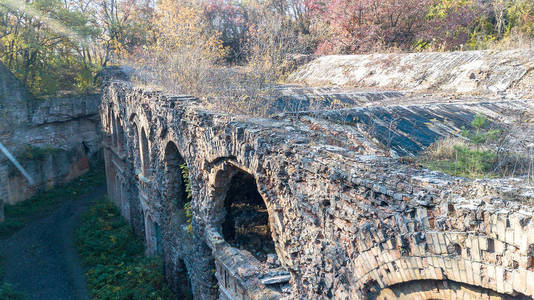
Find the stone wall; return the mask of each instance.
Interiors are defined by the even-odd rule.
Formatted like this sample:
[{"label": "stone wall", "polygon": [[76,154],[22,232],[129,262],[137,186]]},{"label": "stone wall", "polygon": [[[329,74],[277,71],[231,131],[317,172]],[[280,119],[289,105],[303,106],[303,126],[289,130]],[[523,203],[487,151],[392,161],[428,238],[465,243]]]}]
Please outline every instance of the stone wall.
[{"label": "stone wall", "polygon": [[100,100],[99,95],[94,95],[40,100],[34,99],[24,86],[2,65],[0,65],[0,113],[2,120],[0,127],[0,141],[24,167],[35,181],[34,185],[30,184],[7,158],[4,154],[0,154],[0,199],[8,203],[13,204],[28,198],[38,191],[48,189],[72,180],[89,170],[91,165],[97,165],[102,160],[100,122],[98,111]]},{"label": "stone wall", "polygon": [[[528,299],[534,294],[534,242],[534,188],[523,179],[502,179],[472,180],[452,177],[403,163],[392,157],[376,131],[370,131],[353,122],[348,125],[328,116],[299,112],[279,115],[273,119],[257,119],[224,114],[206,110],[194,97],[167,95],[161,92],[134,87],[127,81],[109,80],[103,88],[101,114],[104,136],[104,148],[109,195],[147,242],[147,253],[164,257],[166,278],[179,294],[190,287],[196,299],[389,299],[396,297],[428,299],[453,297],[473,298]],[[230,244],[223,227],[229,216],[229,190],[237,173],[253,176],[255,186],[266,206],[269,230],[276,249],[263,261],[252,251]],[[186,198],[179,162],[187,165],[192,192],[191,203]],[[461,111],[463,123],[468,125],[477,111],[489,111],[487,105]],[[418,101],[413,101],[412,113],[429,118],[428,110],[417,110]],[[384,103],[371,103],[363,114],[370,114]],[[192,230],[188,229],[187,202],[191,204]],[[441,135],[423,132],[422,136],[435,140]],[[531,104],[523,101],[513,107]],[[402,133],[408,137],[418,131]]]}]

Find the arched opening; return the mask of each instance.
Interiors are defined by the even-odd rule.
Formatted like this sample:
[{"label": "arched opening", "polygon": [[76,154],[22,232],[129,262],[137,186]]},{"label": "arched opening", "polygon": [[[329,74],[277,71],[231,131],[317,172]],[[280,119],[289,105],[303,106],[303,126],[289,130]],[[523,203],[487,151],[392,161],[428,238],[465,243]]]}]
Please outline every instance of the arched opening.
[{"label": "arched opening", "polygon": [[133,146],[134,150],[132,156],[132,158],[134,162],[134,168],[136,169],[140,169],[141,163],[140,153],[139,140],[139,134],[138,129],[136,123],[132,123],[132,130],[131,135],[133,135],[132,139],[133,141]]},{"label": "arched opening", "polygon": [[188,202],[186,191],[186,183],[184,179],[183,173],[186,172],[187,167],[183,158],[180,154],[177,147],[173,142],[169,142],[166,147],[164,160],[165,166],[165,174],[166,196],[167,202],[172,213],[171,218],[174,218],[171,222],[175,222],[180,225],[185,223],[184,205]]},{"label": "arched opening", "polygon": [[117,128],[116,119],[113,115],[113,111],[110,112],[112,113],[111,120],[112,124],[111,125],[111,131],[110,131],[112,139],[112,146],[116,147],[117,145]]},{"label": "arched opening", "polygon": [[111,107],[108,107],[107,114],[107,130],[109,134],[110,135],[111,135],[113,131],[112,126],[112,111]]},{"label": "arched opening", "polygon": [[256,183],[253,176],[239,169],[232,177],[225,199],[224,204],[226,214],[224,222],[222,225],[222,233],[226,241],[234,247],[248,251],[260,261],[266,261],[268,254],[274,254],[275,250],[274,243],[271,235],[268,212],[264,201],[258,191]]},{"label": "arched opening", "polygon": [[124,149],[125,145],[125,139],[123,127],[120,118],[118,118],[116,119],[117,137],[116,137],[118,149],[121,151]]},{"label": "arched opening", "polygon": [[176,279],[170,282],[172,290],[175,292],[178,299],[191,300],[193,299],[191,282],[189,276],[187,268],[183,260],[179,258],[173,271],[176,273],[171,277]]},{"label": "arched opening", "polygon": [[384,300],[393,299],[426,299],[430,300],[437,299],[463,299],[467,300],[492,299],[515,299],[522,300],[531,298],[522,294],[510,295],[502,294],[489,289],[449,280],[416,280],[396,284],[380,290],[377,284],[376,289],[364,294],[370,299]]},{"label": "arched opening", "polygon": [[112,199],[117,208],[121,208],[122,204],[122,196],[121,185],[122,185],[120,176],[118,175],[120,174],[116,174],[115,177],[115,181],[114,183]]},{"label": "arched opening", "polygon": [[145,224],[145,236],[147,247],[147,251],[149,255],[161,255],[163,251],[162,252],[161,237],[161,230],[159,224],[153,220],[153,218],[148,214]]},{"label": "arched opening", "polygon": [[160,225],[156,222],[154,222],[152,223],[153,229],[154,247],[154,251],[156,255],[162,255],[163,251],[161,242],[162,242]]},{"label": "arched opening", "polygon": [[130,221],[130,200],[128,196],[126,185],[123,182],[121,185],[121,210],[122,214],[126,220]]},{"label": "arched opening", "polygon": [[149,172],[149,168],[150,164],[149,157],[149,150],[147,137],[144,128],[141,128],[141,139],[140,143],[141,147],[141,159],[143,175],[148,178]]}]

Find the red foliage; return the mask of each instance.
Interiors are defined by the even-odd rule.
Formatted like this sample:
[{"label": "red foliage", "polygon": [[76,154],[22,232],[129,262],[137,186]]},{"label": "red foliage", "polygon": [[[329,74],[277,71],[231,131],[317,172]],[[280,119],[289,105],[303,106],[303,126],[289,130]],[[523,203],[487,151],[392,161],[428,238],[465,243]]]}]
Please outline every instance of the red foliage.
[{"label": "red foliage", "polygon": [[466,41],[469,35],[463,33],[461,29],[472,20],[473,16],[467,9],[455,8],[448,9],[446,16],[429,18],[429,11],[436,1],[432,0],[384,0],[380,1],[372,0],[309,0],[309,8],[313,13],[316,21],[329,27],[330,34],[317,49],[318,54],[335,53],[358,53],[395,48],[402,50],[412,50],[418,41],[439,40],[439,44],[451,44],[458,45]]}]

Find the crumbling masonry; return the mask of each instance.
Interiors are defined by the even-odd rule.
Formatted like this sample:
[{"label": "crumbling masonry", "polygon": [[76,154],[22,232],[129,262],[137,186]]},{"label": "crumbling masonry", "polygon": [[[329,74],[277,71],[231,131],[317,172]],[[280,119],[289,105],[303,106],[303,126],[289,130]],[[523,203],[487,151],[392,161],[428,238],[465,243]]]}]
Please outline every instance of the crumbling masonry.
[{"label": "crumbling masonry", "polygon": [[[300,110],[282,112],[271,119],[249,118],[205,110],[199,100],[188,96],[175,96],[134,86],[126,80],[111,76],[103,89],[101,111],[108,188],[110,197],[138,232],[146,237],[148,254],[163,256],[166,278],[178,295],[192,294],[195,299],[497,299],[530,299],[534,294],[534,189],[523,179],[501,179],[473,180],[452,177],[402,162],[398,157],[414,155],[436,140],[468,125],[476,113],[483,113],[493,122],[506,122],[506,112],[532,111],[532,102],[526,93],[534,65],[531,52],[466,53],[325,57],[301,67],[292,80],[299,83],[330,85],[328,88],[290,86],[285,89],[284,101],[301,101]],[[312,111],[308,104],[318,95],[323,99],[342,99],[348,108],[339,110],[323,109]],[[474,87],[481,93],[456,95],[448,87]],[[441,93],[433,95],[418,92],[423,84]],[[415,79],[419,68],[427,68],[426,79]],[[386,86],[367,82],[372,79],[381,82],[377,74],[390,83]],[[317,68],[328,62],[330,68],[322,74]],[[389,63],[365,64],[370,61],[381,62],[387,58]],[[334,87],[342,76],[351,77]],[[187,194],[188,183],[192,193],[191,199]],[[323,82],[329,76],[337,80]]]}]

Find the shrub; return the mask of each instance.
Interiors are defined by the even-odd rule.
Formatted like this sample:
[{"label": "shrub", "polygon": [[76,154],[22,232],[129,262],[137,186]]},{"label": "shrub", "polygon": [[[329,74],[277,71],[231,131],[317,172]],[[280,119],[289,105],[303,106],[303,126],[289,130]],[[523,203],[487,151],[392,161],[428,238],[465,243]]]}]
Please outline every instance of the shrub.
[{"label": "shrub", "polygon": [[83,215],[81,224],[77,230],[77,241],[83,264],[88,266],[105,265],[111,265],[120,260],[120,262],[132,262],[138,254],[143,252],[143,245],[142,241],[135,237],[128,225],[120,216],[115,207],[109,202],[103,202],[90,208],[89,212]]},{"label": "shrub", "polygon": [[189,174],[189,170],[186,163],[182,164],[180,167],[184,181],[185,185],[187,201],[184,205],[184,210],[186,219],[187,227],[187,231],[191,234],[193,233],[192,222],[192,218],[193,216],[191,208],[192,192],[191,184]]},{"label": "shrub", "polygon": [[87,267],[86,278],[93,299],[176,299],[164,281],[162,261],[158,258],[148,258],[143,255],[144,247],[142,238],[134,236],[130,227],[120,215],[119,211],[109,201],[101,201],[91,208],[83,216],[80,224],[76,231],[76,242],[83,264]]}]

